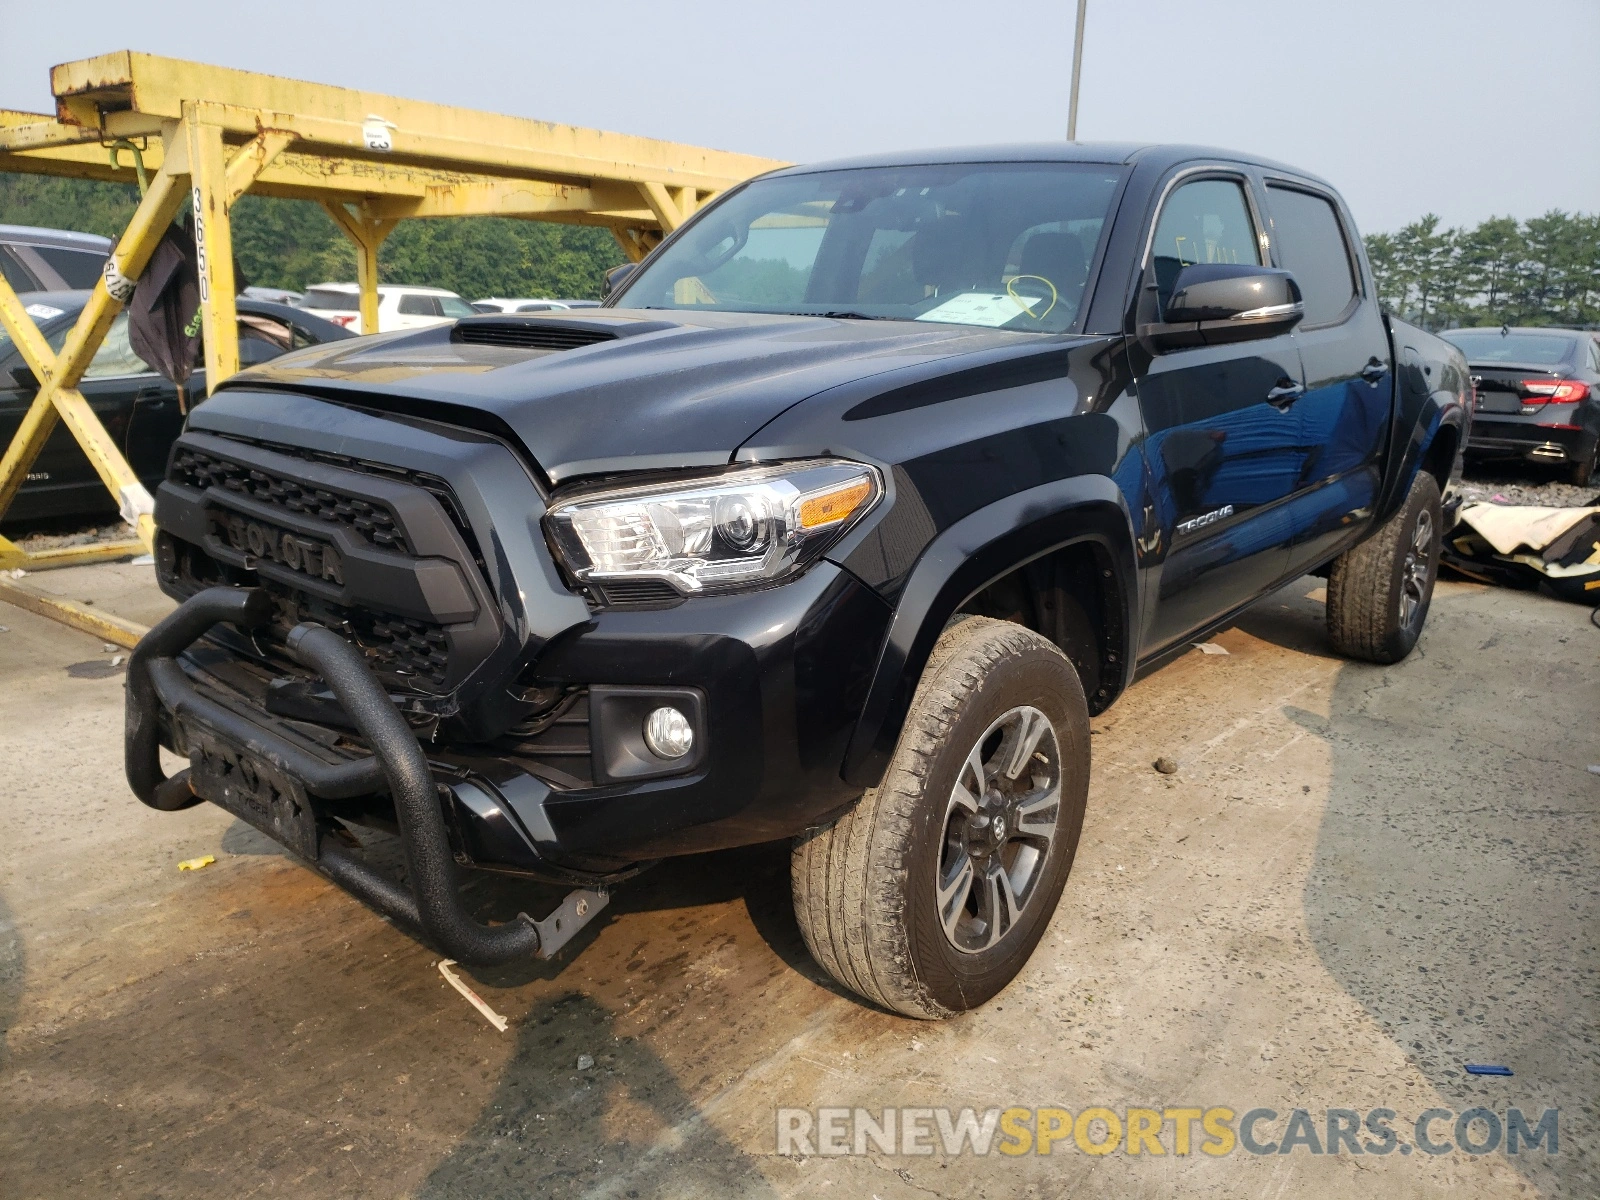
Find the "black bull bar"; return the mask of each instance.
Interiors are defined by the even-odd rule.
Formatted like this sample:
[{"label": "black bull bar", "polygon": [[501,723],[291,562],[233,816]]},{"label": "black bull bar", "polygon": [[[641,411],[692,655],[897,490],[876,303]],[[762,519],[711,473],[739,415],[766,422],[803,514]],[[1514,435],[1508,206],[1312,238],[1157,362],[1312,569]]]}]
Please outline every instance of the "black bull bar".
[{"label": "black bull bar", "polygon": [[[186,600],[139,641],[128,662],[125,740],[125,772],[133,791],[146,805],[169,812],[205,800],[192,789],[190,768],[168,779],[159,762],[159,720],[162,707],[189,728],[197,726],[299,784],[311,795],[335,800],[387,791],[393,802],[403,844],[409,888],[374,869],[332,838],[316,839],[309,856],[328,877],[392,919],[422,933],[449,956],[468,965],[491,965],[553,951],[554,918],[537,922],[524,913],[504,924],[484,925],[466,911],[459,897],[454,858],[445,825],[439,791],[422,748],[383,687],[369,671],[360,650],[332,631],[315,623],[299,623],[287,637],[287,650],[297,661],[321,676],[374,753],[369,757],[333,766],[203,695],[192,684],[175,658],[216,624],[224,621],[249,630],[266,624],[273,610],[269,595],[260,589],[214,586]],[[580,916],[606,903],[603,891],[575,908]]]}]

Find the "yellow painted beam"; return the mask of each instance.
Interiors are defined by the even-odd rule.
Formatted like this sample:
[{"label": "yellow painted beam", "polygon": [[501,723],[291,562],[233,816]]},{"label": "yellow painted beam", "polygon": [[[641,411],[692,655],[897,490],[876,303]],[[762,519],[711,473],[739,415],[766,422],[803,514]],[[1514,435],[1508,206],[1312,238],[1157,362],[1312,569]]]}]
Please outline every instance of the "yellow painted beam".
[{"label": "yellow painted beam", "polygon": [[0,571],[20,568],[30,571],[37,571],[123,559],[143,555],[148,551],[143,542],[136,540],[94,543],[46,550],[28,551],[0,535]]},{"label": "yellow painted beam", "polygon": [[357,275],[361,332],[367,334],[379,333],[378,254],[382,243],[397,223],[394,219],[376,218],[363,211],[353,213],[343,201],[323,200],[323,206],[357,250]]},{"label": "yellow painted beam", "polygon": [[295,139],[292,133],[275,130],[264,130],[232,154],[228,161],[226,172],[225,203],[229,207],[250,188],[263,171]]},{"label": "yellow painted beam", "polygon": [[[586,178],[671,181],[678,186],[725,186],[781,165],[773,160],[635,136],[471,110],[126,51],[119,51],[56,66],[51,73],[59,120],[97,128],[104,114],[106,130],[119,136],[153,118],[178,118],[184,102],[202,98],[231,109],[222,123],[235,132],[253,136],[260,127],[292,129],[306,140],[344,147],[365,154],[384,153],[450,162],[497,163],[506,171],[544,171]],[[373,115],[392,125],[389,151],[368,151],[363,127]],[[268,112],[291,119],[255,121]]]},{"label": "yellow painted beam", "polygon": [[14,580],[0,578],[0,600],[44,617],[55,620],[124,648],[132,649],[148,631],[147,627],[73,602],[43,593]]},{"label": "yellow painted beam", "polygon": [[671,232],[683,223],[684,217],[677,203],[664,185],[654,181],[646,181],[639,184],[639,189],[664,231]]},{"label": "yellow painted beam", "polygon": [[202,121],[196,105],[189,105],[184,123],[186,129],[194,232],[198,254],[198,277],[208,394],[239,370],[235,275],[228,205],[227,157],[220,127]]},{"label": "yellow painted beam", "polygon": [[[42,385],[0,461],[0,515],[7,510],[59,418],[65,420],[120,508],[129,497],[140,512],[138,531],[148,548],[155,528],[147,511],[149,497],[115,443],[76,387],[122,303],[108,292],[105,278],[98,280],[58,356],[52,353],[5,278],[0,277],[0,319]],[[122,277],[137,279],[184,196],[183,181],[158,171],[110,259]]]}]

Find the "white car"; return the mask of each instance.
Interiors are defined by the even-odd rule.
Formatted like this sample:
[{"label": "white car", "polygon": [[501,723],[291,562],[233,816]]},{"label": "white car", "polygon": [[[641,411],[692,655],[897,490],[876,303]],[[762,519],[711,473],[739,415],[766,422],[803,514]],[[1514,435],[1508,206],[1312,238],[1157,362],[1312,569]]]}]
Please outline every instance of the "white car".
[{"label": "white car", "polygon": [[[378,333],[424,327],[476,315],[476,310],[456,293],[432,287],[396,285],[378,285],[379,309]],[[354,283],[324,283],[310,286],[295,306],[352,330],[360,331],[359,286]]]},{"label": "white car", "polygon": [[513,299],[492,297],[473,302],[471,307],[480,313],[523,313],[545,311],[558,311],[599,306],[599,301],[541,298],[527,298]]}]

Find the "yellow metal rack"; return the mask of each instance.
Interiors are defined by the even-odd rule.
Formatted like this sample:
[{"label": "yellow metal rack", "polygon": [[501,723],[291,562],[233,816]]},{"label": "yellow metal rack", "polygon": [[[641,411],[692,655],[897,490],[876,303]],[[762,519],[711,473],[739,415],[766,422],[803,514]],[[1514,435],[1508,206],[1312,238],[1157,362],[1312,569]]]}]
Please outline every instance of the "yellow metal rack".
[{"label": "yellow metal rack", "polygon": [[41,383],[38,393],[0,463],[0,517],[5,513],[58,420],[65,422],[125,515],[134,518],[139,542],[30,555],[0,537],[0,567],[42,568],[148,550],[154,534],[151,498],[76,387],[167,226],[185,203],[192,206],[200,260],[206,377],[211,387],[239,369],[230,208],[245,192],[313,200],[325,208],[357,249],[361,331],[376,332],[378,247],[403,218],[492,215],[609,227],[630,259],[637,262],[712,195],[781,162],[640,137],[475,111],[119,50],[52,69],[55,116],[0,110],[0,171],[131,182],[137,169],[149,186],[60,353],[53,354],[4,278],[0,276],[0,320]]}]

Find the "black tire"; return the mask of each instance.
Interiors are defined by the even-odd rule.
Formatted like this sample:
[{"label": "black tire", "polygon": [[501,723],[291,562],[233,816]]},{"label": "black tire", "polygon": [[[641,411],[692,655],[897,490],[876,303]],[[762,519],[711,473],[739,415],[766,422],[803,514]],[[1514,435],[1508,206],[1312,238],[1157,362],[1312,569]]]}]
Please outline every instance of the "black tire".
[{"label": "black tire", "polygon": [[1567,469],[1567,483],[1580,487],[1588,486],[1594,476],[1597,464],[1597,457],[1600,457],[1600,438],[1595,443],[1590,445],[1587,450],[1579,460],[1570,464]]},{"label": "black tire", "polygon": [[[897,748],[881,784],[835,821],[799,836],[792,852],[792,886],[799,925],[812,956],[838,983],[875,1004],[910,1017],[938,1019],[981,1005],[1007,985],[1029,959],[1054,912],[1077,849],[1088,791],[1089,721],[1082,685],[1069,660],[1051,642],[1020,625],[984,618],[964,616],[945,630],[924,671]],[[957,783],[970,800],[980,767],[985,773],[984,789],[971,809],[957,796]],[[958,894],[962,856],[970,870],[968,893]],[[941,871],[955,883],[940,900]]]},{"label": "black tire", "polygon": [[1384,664],[1401,661],[1413,650],[1425,623],[1436,577],[1443,532],[1440,493],[1436,479],[1419,470],[1403,506],[1373,535],[1332,562],[1327,586],[1327,626],[1334,648],[1348,657]]}]

